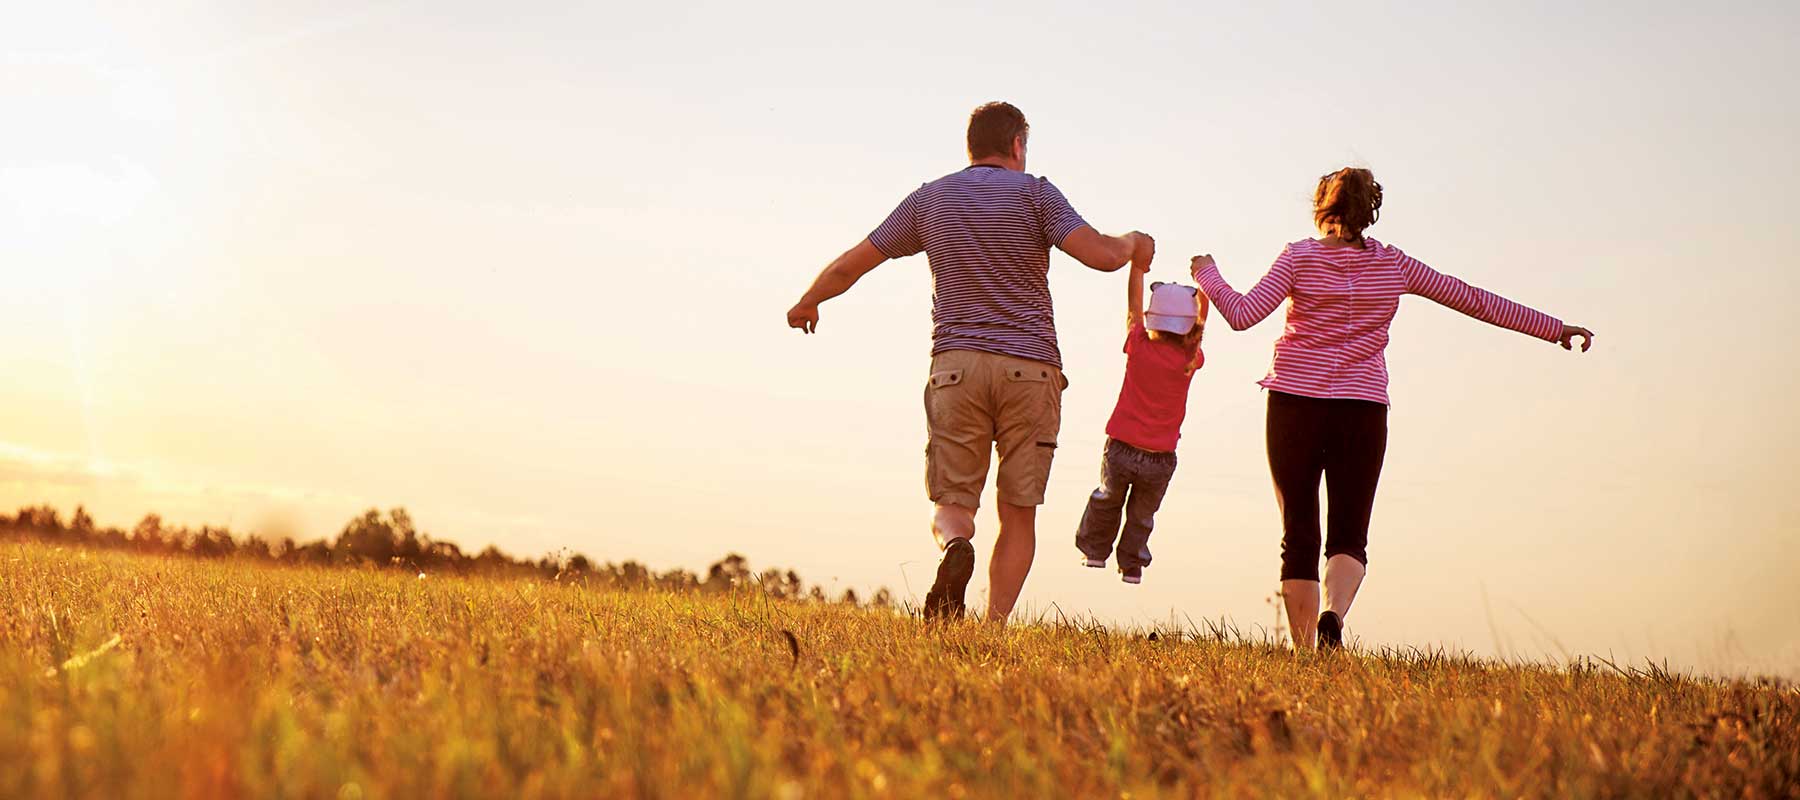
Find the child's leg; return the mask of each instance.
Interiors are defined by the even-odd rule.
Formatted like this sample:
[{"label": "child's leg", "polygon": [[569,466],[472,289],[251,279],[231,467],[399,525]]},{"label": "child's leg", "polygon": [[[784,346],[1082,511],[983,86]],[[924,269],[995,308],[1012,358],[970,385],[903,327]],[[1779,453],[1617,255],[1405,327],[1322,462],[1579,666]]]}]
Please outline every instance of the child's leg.
[{"label": "child's leg", "polygon": [[1153,529],[1154,517],[1165,495],[1176,466],[1175,454],[1141,454],[1142,462],[1136,472],[1126,510],[1126,518],[1118,549],[1118,565],[1124,569],[1147,566],[1152,562],[1148,542]]},{"label": "child's leg", "polygon": [[1076,537],[1076,545],[1090,561],[1104,562],[1112,553],[1114,542],[1118,535],[1122,509],[1127,501],[1130,475],[1117,460],[1119,444],[1109,441],[1103,456],[1100,485],[1090,496],[1080,522]]}]

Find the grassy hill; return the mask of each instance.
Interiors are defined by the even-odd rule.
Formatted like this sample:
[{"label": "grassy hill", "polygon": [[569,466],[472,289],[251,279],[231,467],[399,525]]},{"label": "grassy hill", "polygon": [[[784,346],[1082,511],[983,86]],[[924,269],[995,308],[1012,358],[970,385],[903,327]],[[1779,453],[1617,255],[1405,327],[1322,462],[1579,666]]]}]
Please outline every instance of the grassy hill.
[{"label": "grassy hill", "polygon": [[1581,664],[1559,669],[1503,666],[1433,653],[1309,657],[1251,644],[1058,625],[927,625],[888,610],[772,599],[762,594],[610,590],[532,579],[422,577],[391,571],[284,567],[0,544],[0,796],[651,797],[849,797],[1305,795],[1556,796],[1800,796],[1800,692],[1786,685],[1701,681],[1659,671]]}]

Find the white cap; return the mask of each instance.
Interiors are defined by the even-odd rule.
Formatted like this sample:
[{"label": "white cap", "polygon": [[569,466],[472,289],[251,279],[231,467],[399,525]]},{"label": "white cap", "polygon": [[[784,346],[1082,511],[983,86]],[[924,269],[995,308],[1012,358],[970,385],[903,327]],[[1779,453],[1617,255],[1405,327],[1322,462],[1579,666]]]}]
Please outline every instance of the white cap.
[{"label": "white cap", "polygon": [[1146,328],[1184,336],[1191,331],[1197,319],[1197,289],[1179,284],[1158,282],[1153,284],[1148,308],[1144,315]]}]

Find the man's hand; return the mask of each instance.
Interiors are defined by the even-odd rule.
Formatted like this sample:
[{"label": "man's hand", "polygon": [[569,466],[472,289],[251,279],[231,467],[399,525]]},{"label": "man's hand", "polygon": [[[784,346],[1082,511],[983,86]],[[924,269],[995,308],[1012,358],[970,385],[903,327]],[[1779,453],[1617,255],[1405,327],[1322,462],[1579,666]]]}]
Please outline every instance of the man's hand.
[{"label": "man's hand", "polygon": [[1591,347],[1594,333],[1583,327],[1565,324],[1558,341],[1562,348],[1566,350],[1572,350],[1573,340],[1579,336],[1583,340],[1580,348],[1581,352],[1587,352]]},{"label": "man's hand", "polygon": [[819,304],[840,295],[856,283],[858,279],[887,259],[866,237],[855,246],[841,255],[823,270],[797,304],[787,312],[788,325],[809,334],[816,332],[819,315]]},{"label": "man's hand", "polygon": [[799,329],[808,334],[816,332],[819,316],[818,306],[803,302],[796,305],[787,312],[787,321],[790,327]]},{"label": "man's hand", "polygon": [[1131,262],[1133,268],[1146,272],[1148,271],[1155,255],[1155,242],[1152,236],[1140,231],[1134,231],[1127,235],[1133,240],[1133,248]]},{"label": "man's hand", "polygon": [[1147,267],[1154,255],[1154,240],[1146,234],[1136,231],[1116,236],[1100,234],[1090,226],[1084,225],[1065,237],[1058,247],[1085,266],[1101,272],[1113,272],[1139,261]]}]

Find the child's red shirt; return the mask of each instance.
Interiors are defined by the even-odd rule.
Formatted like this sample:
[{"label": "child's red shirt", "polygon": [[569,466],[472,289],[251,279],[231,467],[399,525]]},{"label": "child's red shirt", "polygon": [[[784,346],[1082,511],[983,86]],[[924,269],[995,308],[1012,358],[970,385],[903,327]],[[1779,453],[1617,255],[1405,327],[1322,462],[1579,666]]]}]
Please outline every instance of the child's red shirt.
[{"label": "child's red shirt", "polygon": [[1127,364],[1120,395],[1106,429],[1108,436],[1144,450],[1175,451],[1185,413],[1188,393],[1192,378],[1187,366],[1193,361],[1196,372],[1204,360],[1203,352],[1190,352],[1177,343],[1151,340],[1142,323],[1131,327],[1124,348]]}]

